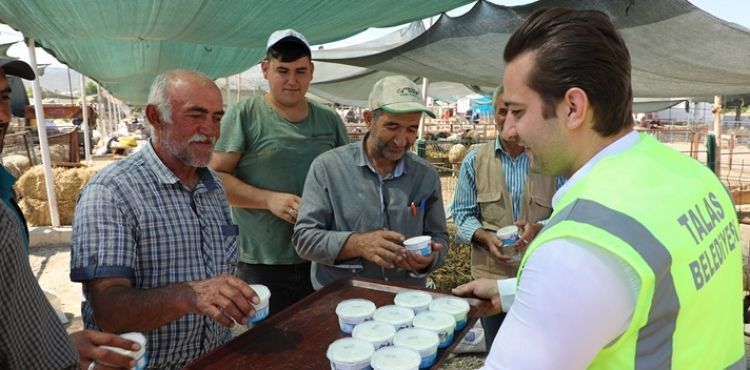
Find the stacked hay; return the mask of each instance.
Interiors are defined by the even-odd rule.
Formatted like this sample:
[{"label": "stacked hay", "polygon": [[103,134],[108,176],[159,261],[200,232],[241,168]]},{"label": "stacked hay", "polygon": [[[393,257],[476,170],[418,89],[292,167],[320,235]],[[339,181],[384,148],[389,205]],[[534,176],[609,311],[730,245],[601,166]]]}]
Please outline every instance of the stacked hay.
[{"label": "stacked hay", "polygon": [[462,244],[455,239],[456,233],[456,226],[451,222],[448,223],[449,243],[450,247],[444,265],[439,269],[431,273],[430,277],[434,282],[437,290],[448,291],[457,286],[471,281],[471,246]]},{"label": "stacked hay", "polygon": [[[22,175],[16,183],[16,191],[20,199],[19,206],[23,212],[30,226],[50,225],[51,222],[44,179],[43,166],[35,166]],[[60,223],[64,225],[71,225],[77,199],[80,192],[85,185],[97,171],[88,167],[73,168],[53,167],[52,172],[54,180]]]},{"label": "stacked hay", "polygon": [[3,164],[10,174],[14,176],[15,178],[19,178],[23,173],[31,167],[30,160],[24,155],[13,154],[3,157]]}]

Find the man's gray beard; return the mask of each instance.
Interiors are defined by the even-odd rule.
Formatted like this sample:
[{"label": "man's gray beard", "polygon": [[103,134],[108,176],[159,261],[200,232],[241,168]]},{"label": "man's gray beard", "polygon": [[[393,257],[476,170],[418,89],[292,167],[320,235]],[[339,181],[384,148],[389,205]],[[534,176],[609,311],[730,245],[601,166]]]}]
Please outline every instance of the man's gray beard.
[{"label": "man's gray beard", "polygon": [[[188,166],[196,168],[202,167],[206,167],[210,160],[211,155],[210,152],[208,158],[204,161],[194,157],[189,151],[187,146],[180,148],[175,147],[170,140],[164,140],[164,145],[170,154],[171,154],[182,163]],[[189,140],[188,144],[191,142]]]}]

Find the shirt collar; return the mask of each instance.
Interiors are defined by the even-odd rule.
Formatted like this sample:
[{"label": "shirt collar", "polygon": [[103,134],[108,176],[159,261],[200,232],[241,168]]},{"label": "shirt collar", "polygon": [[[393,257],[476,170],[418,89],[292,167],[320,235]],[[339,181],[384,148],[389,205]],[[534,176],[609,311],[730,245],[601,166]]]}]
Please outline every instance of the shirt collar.
[{"label": "shirt collar", "polygon": [[560,187],[553,197],[552,202],[552,207],[555,208],[558,202],[571,187],[590,172],[594,165],[604,158],[621,153],[631,148],[640,140],[640,135],[634,130],[618,139],[610,144],[595,155],[568,179],[562,187]]},{"label": "shirt collar", "polygon": [[[379,175],[379,174],[374,168],[366,154],[365,147],[365,142],[369,135],[369,131],[358,144],[358,148],[356,156],[356,165],[362,167],[367,166],[371,171]],[[407,173],[406,167],[406,158],[409,154],[407,151],[402,158],[397,161],[393,171],[390,175],[385,177],[386,179],[391,178],[397,178]]]},{"label": "shirt collar", "polygon": [[[146,166],[150,168],[156,175],[158,182],[164,184],[174,184],[180,182],[179,178],[164,164],[155,152],[152,142],[150,141],[139,150],[143,152],[143,154]],[[218,188],[218,184],[216,182],[209,169],[205,167],[196,168],[199,179],[199,187],[202,183],[210,192]]]}]

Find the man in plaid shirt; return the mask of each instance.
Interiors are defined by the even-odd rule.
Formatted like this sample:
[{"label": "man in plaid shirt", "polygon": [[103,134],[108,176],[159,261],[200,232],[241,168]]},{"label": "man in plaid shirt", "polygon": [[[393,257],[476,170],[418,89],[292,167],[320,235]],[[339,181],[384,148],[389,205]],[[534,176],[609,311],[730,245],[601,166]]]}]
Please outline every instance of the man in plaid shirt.
[{"label": "man in plaid shirt", "polygon": [[209,78],[196,72],[177,70],[161,74],[153,83],[145,113],[153,128],[152,139],[138,152],[104,169],[91,180],[80,195],[74,218],[71,263],[71,280],[82,282],[86,301],[81,304],[85,327],[118,333],[134,331],[143,332],[147,338],[148,368],[179,368],[230,339],[230,327],[254,312],[252,304],[260,301],[246,283],[232,275],[237,259],[237,227],[231,223],[227,201],[220,178],[206,167],[219,131],[223,108],[220,90]]}]

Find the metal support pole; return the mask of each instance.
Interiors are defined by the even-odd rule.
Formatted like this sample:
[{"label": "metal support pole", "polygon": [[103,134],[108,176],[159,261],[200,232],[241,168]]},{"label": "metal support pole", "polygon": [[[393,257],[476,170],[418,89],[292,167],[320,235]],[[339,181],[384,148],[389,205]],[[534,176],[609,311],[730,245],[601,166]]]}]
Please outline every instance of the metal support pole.
[{"label": "metal support pole", "polygon": [[[60,224],[56,196],[54,189],[54,180],[51,168],[51,161],[48,144],[45,120],[41,95],[40,78],[35,78],[32,82],[32,89],[34,97],[35,114],[40,145],[40,149],[45,180],[45,185],[50,214],[51,225],[59,228]],[[34,39],[28,39],[28,51],[32,69],[36,71],[37,65]]]},{"label": "metal support pole", "polygon": [[81,125],[83,129],[84,137],[85,160],[87,164],[92,164],[91,153],[90,131],[89,124],[89,118],[88,105],[86,100],[85,81],[86,78],[81,72],[80,77],[81,99],[81,105],[82,111],[83,121]]}]

